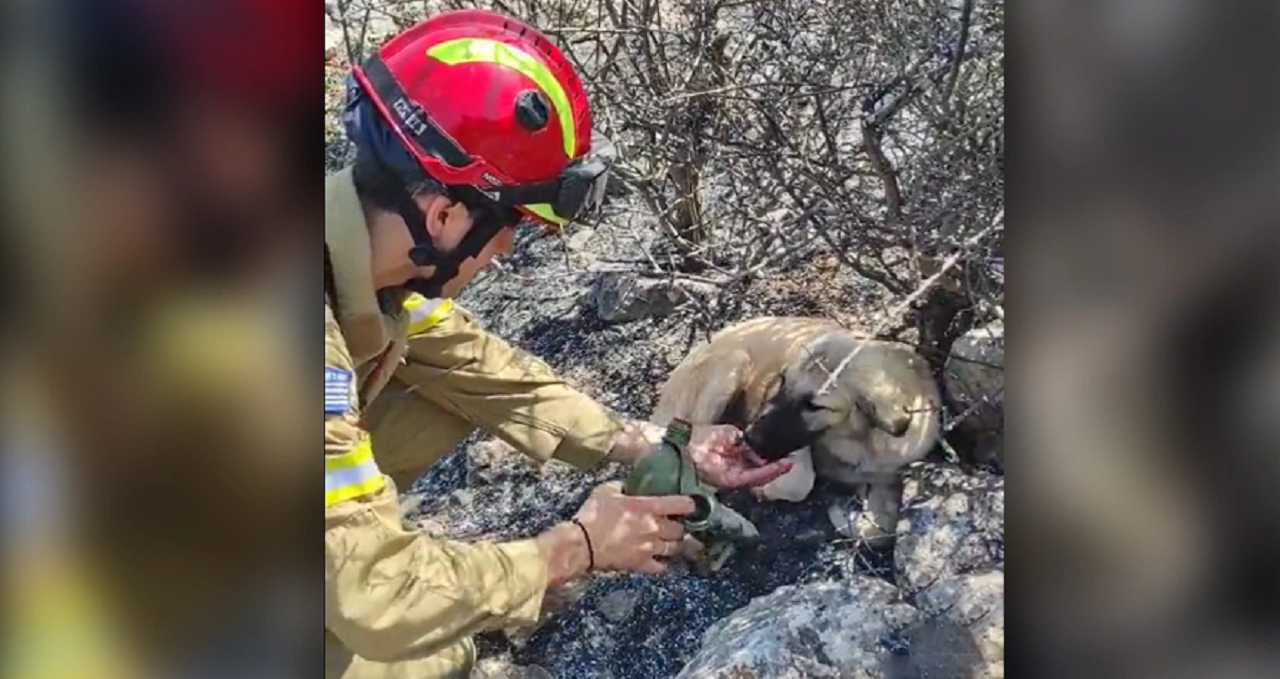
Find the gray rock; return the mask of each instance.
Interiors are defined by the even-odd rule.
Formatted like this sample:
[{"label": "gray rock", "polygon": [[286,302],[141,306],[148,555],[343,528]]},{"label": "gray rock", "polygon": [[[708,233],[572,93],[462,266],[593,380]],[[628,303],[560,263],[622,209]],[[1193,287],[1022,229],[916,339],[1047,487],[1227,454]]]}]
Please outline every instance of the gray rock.
[{"label": "gray rock", "polygon": [[394,18],[384,12],[374,11],[368,17],[368,21],[366,31],[369,38],[376,40],[398,33],[400,29]]},{"label": "gray rock", "polygon": [[453,500],[461,506],[464,510],[471,510],[474,506],[476,492],[470,488],[463,488],[453,492]]},{"label": "gray rock", "polygon": [[472,486],[497,483],[508,477],[531,477],[539,473],[538,463],[531,458],[520,453],[509,444],[499,438],[486,438],[468,449],[468,458],[467,477],[468,485]]},{"label": "gray rock", "polygon": [[572,251],[581,253],[587,249],[587,246],[595,234],[595,230],[590,228],[581,228],[570,235],[566,237],[565,247]]},{"label": "gray rock", "polygon": [[894,640],[894,653],[885,664],[885,670],[881,676],[885,679],[983,679],[989,675],[987,667],[970,631],[962,625],[945,616],[931,615],[921,615],[920,620],[900,633]]},{"label": "gray rock", "polygon": [[959,427],[976,432],[987,432],[1003,429],[1003,396],[1004,330],[1002,321],[995,321],[989,325],[971,330],[955,342],[944,371],[950,405],[956,414],[968,413]]},{"label": "gray rock", "polygon": [[554,679],[553,675],[545,669],[536,665],[517,665],[505,658],[485,658],[478,661],[472,669],[469,679]]},{"label": "gray rock", "polygon": [[591,297],[597,316],[602,320],[612,323],[623,323],[642,319],[669,315],[678,307],[694,298],[705,299],[715,294],[719,288],[711,284],[677,278],[652,278],[624,272],[608,272],[599,278],[593,288]]},{"label": "gray rock", "polygon": [[759,597],[713,626],[704,637],[702,649],[677,677],[686,679],[703,678],[863,677],[870,678],[887,677],[886,668],[893,663],[894,640],[900,632],[919,623],[919,611],[901,601],[895,588],[882,580],[861,576],[849,582],[827,582],[783,587],[768,596]]},{"label": "gray rock", "polygon": [[642,592],[634,589],[623,589],[613,591],[602,597],[596,608],[609,620],[615,623],[621,623],[629,617],[642,596]]},{"label": "gray rock", "polygon": [[1004,482],[1002,476],[986,473],[967,475],[954,467],[929,463],[920,463],[907,468],[904,479],[902,509],[894,552],[896,582],[909,596],[953,576],[983,570],[1004,568]]},{"label": "gray rock", "polygon": [[846,539],[855,540],[875,550],[887,549],[893,542],[893,534],[881,532],[879,521],[885,520],[866,508],[863,500],[856,497],[841,497],[831,503],[828,509],[828,517],[837,534]]},{"label": "gray rock", "polygon": [[926,617],[943,617],[968,631],[980,659],[980,671],[972,674],[972,679],[1004,679],[1004,573],[995,570],[953,577],[939,582],[927,588],[916,597],[916,606]]}]

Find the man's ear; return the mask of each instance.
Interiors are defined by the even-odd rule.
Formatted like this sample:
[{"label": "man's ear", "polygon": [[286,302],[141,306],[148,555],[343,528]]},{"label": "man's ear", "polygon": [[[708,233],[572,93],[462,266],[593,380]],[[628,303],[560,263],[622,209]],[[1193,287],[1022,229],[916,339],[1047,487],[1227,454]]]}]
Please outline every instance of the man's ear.
[{"label": "man's ear", "polygon": [[434,193],[420,195],[417,199],[420,208],[425,216],[428,232],[433,239],[439,241],[447,223],[452,209],[459,209],[461,206],[442,194]]}]

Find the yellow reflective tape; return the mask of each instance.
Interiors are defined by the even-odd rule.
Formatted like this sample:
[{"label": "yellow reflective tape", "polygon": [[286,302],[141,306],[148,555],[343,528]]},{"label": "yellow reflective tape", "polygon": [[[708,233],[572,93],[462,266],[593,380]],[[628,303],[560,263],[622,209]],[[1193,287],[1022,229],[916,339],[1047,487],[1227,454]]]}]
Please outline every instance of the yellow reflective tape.
[{"label": "yellow reflective tape", "polygon": [[[437,325],[449,316],[453,310],[453,299],[429,300],[418,293],[413,293],[408,296],[403,304],[403,308],[410,314],[409,335],[419,334]],[[426,311],[424,305],[434,304],[434,308]]]},{"label": "yellow reflective tape", "polygon": [[340,455],[325,457],[325,506],[328,507],[353,498],[381,491],[386,481],[374,461],[370,440],[366,438],[353,449]]},{"label": "yellow reflective tape", "polygon": [[325,508],[365,495],[369,495],[381,491],[385,485],[384,479],[380,476],[358,484],[345,486],[333,491],[325,491]]},{"label": "yellow reflective tape", "polygon": [[560,83],[542,62],[528,53],[512,45],[489,39],[475,38],[460,38],[441,43],[428,49],[429,56],[449,65],[480,62],[495,63],[512,68],[534,81],[550,100],[559,120],[566,157],[573,158],[575,154],[575,126],[567,95]]},{"label": "yellow reflective tape", "polygon": [[521,206],[557,226],[563,226],[566,222],[566,220],[558,216],[549,204],[526,204]]},{"label": "yellow reflective tape", "polygon": [[325,456],[325,471],[328,472],[357,467],[363,463],[373,460],[371,442],[370,438],[365,438],[352,449],[342,454]]}]

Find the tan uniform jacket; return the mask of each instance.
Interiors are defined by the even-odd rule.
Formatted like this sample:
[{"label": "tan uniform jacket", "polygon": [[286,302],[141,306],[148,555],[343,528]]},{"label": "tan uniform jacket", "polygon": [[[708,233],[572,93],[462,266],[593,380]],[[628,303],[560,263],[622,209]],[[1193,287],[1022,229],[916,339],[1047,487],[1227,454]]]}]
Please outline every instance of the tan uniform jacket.
[{"label": "tan uniform jacket", "polygon": [[326,629],[352,656],[335,672],[326,647],[327,674],[348,677],[393,676],[464,676],[475,654],[468,638],[476,632],[535,622],[547,581],[546,566],[532,539],[499,544],[451,542],[403,527],[397,493],[476,427],[488,430],[537,460],[556,458],[586,469],[602,460],[622,423],[612,413],[558,379],[545,364],[480,329],[467,313],[449,303],[410,295],[399,309],[382,313],[372,284],[368,235],[348,170],[326,179],[326,232],[337,305],[325,305]]}]

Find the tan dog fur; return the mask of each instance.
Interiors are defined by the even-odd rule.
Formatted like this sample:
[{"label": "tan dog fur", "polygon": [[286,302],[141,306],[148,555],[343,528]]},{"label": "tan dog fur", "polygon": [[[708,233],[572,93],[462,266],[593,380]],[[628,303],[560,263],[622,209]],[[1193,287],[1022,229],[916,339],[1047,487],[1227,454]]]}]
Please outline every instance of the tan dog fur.
[{"label": "tan dog fur", "polygon": [[[664,427],[675,416],[695,424],[730,423],[743,429],[751,446],[769,460],[789,456],[795,462],[792,471],[757,491],[758,498],[797,502],[807,498],[818,475],[856,488],[870,519],[854,527],[866,539],[891,534],[896,526],[900,493],[899,469],[925,456],[940,436],[940,394],[926,361],[907,345],[870,339],[825,319],[798,317],[760,317],[726,328],[689,353],[664,384],[651,421]],[[843,359],[853,355],[835,380],[828,379]]]}]

